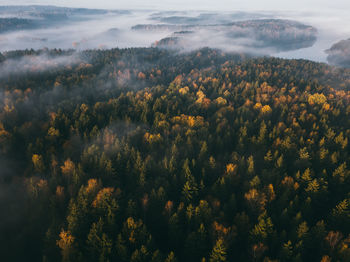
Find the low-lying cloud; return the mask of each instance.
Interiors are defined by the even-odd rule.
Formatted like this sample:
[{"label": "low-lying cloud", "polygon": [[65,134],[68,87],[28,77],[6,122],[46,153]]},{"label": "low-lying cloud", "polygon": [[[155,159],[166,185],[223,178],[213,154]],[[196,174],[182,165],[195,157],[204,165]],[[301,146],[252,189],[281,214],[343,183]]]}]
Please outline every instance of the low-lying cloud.
[{"label": "low-lying cloud", "polygon": [[[188,46],[182,50],[190,50],[203,47],[219,48],[227,51],[246,52],[277,56],[287,58],[303,58],[323,62],[327,62],[327,55],[324,51],[342,39],[346,39],[350,36],[349,17],[346,12],[338,11],[308,12],[237,11],[227,12],[195,11],[123,10],[119,11],[103,10],[91,10],[83,9],[79,11],[72,9],[60,9],[56,12],[49,12],[56,7],[37,8],[33,10],[17,12],[18,7],[6,10],[0,6],[0,17],[27,19],[46,19],[51,22],[42,26],[6,31],[0,34],[0,52],[31,48],[35,49],[50,48],[73,49],[77,50],[140,47],[149,47],[157,45],[157,41],[175,38],[183,46]],[[255,36],[228,37],[222,29],[210,30],[210,26],[225,25],[239,21],[260,20],[263,19],[285,19],[299,21],[318,30],[317,40],[312,46],[312,41],[302,43],[283,49],[283,46],[288,46],[288,40],[280,43],[280,47],[276,48],[276,43],[268,43]],[[133,30],[138,25],[146,25],[155,26],[164,25],[168,29],[162,30]],[[179,36],[178,31],[193,31],[185,36]],[[296,36],[304,33],[295,31]],[[66,19],[62,19],[66,11]],[[40,12],[40,15],[35,15],[35,12]]]},{"label": "low-lying cloud", "polygon": [[0,64],[0,79],[10,76],[15,76],[29,73],[27,74],[39,73],[54,69],[61,69],[65,67],[74,66],[84,61],[75,53],[71,55],[57,56],[50,56],[49,54],[33,55],[27,55],[20,58],[11,58],[7,59]]},{"label": "low-lying cloud", "polygon": [[188,50],[192,50],[205,47],[218,48],[226,51],[241,52],[266,55],[267,54],[273,54],[282,51],[294,50],[311,46],[314,44],[317,38],[317,29],[294,21],[275,19],[260,19],[258,20],[250,20],[217,25],[183,25],[139,25],[134,27],[134,30],[143,30],[148,31],[163,30],[167,30],[179,31],[172,34],[171,36],[156,42],[154,46],[165,48]]},{"label": "low-lying cloud", "polygon": [[336,65],[338,66],[350,68],[350,39],[346,40],[343,40],[333,45],[330,49],[326,50],[326,52],[328,55],[327,59],[330,64]]}]

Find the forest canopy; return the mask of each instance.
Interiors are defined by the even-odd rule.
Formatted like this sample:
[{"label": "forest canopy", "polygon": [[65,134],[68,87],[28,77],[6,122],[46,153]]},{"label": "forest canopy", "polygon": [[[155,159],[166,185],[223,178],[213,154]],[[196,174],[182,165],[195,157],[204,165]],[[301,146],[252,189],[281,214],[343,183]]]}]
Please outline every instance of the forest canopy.
[{"label": "forest canopy", "polygon": [[327,59],[329,63],[339,66],[350,68],[350,39],[346,40],[343,40],[333,45],[330,49],[326,50],[327,55],[328,53],[328,57]]},{"label": "forest canopy", "polygon": [[[0,55],[0,98],[0,188],[1,218],[0,231],[1,255],[4,261],[290,261],[350,261],[350,176],[349,165],[350,113],[350,71],[304,60],[288,60],[266,57],[256,58],[209,49],[182,54],[155,48],[134,48],[130,49],[90,50],[78,53],[72,50],[31,50],[7,52]],[[14,67],[17,72],[3,69]]]}]

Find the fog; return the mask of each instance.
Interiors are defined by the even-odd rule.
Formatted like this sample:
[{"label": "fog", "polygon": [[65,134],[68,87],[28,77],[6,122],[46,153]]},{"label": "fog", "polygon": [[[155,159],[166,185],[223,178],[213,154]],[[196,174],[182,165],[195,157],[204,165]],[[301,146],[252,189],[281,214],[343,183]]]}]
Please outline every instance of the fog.
[{"label": "fog", "polygon": [[[60,6],[66,6],[125,10],[129,8],[128,12],[97,14],[79,15],[68,21],[55,21],[52,25],[12,31],[0,33],[0,52],[24,49],[54,48],[83,50],[88,49],[99,49],[137,47],[152,47],[156,42],[166,38],[173,37],[176,30],[132,30],[133,26],[142,24],[153,25],[205,25],[216,25],[254,19],[286,19],[300,22],[312,26],[318,30],[317,41],[311,46],[302,45],[298,50],[280,50],[271,46],[267,46],[261,43],[262,48],[256,48],[258,43],[256,39],[246,38],[228,39],[223,31],[210,34],[205,30],[201,29],[191,36],[182,41],[182,46],[187,45],[189,50],[204,47],[218,48],[227,51],[255,53],[265,55],[271,55],[286,58],[301,58],[321,62],[327,62],[327,54],[324,52],[337,42],[350,37],[350,18],[346,10],[350,9],[350,5],[342,1],[333,1],[330,5],[329,1],[310,1],[303,3],[299,0],[291,4],[287,4],[271,0],[263,3],[256,1],[251,4],[220,0],[214,6],[207,1],[191,1],[190,5],[184,5],[184,1],[177,2],[165,1],[151,1],[146,3],[136,0],[118,2],[103,0],[98,3],[91,1],[49,1],[23,1],[16,1],[15,5],[28,4],[54,4]],[[15,17],[15,15],[0,11],[0,17]],[[13,1],[0,1],[0,6],[9,4],[14,5]],[[20,18],[31,18],[26,12],[22,12]],[[193,11],[185,11],[185,7],[191,9]],[[196,11],[199,6],[202,11]],[[225,7],[226,11],[219,10]],[[231,7],[233,11],[228,11]]]},{"label": "fog", "polygon": [[318,12],[332,10],[350,10],[350,2],[342,0],[335,0],[331,1],[327,0],[296,0],[292,1],[270,0],[261,1],[257,0],[239,1],[241,0],[218,0],[214,1],[206,0],[193,0],[189,1],[183,0],[151,0],[147,1],[139,0],[102,0],[98,1],[88,0],[76,0],[72,1],[68,0],[18,0],[14,1],[10,0],[1,0],[0,4],[5,5],[18,5],[29,4],[52,5],[76,7],[95,8],[131,9],[147,9],[170,10],[195,10],[226,11],[234,11],[241,10],[245,11],[266,10],[308,11],[312,10]]},{"label": "fog", "polygon": [[286,52],[277,55],[284,58],[300,58],[307,59],[320,62],[327,62],[327,54],[325,51],[331,47],[332,45],[341,40],[350,38],[350,17],[348,13],[349,8],[344,10],[331,10],[319,12],[310,12],[300,13],[296,12],[292,13],[286,12],[280,14],[287,19],[294,19],[304,23],[310,24],[318,29],[318,39],[314,46],[308,48],[302,49],[296,51]]},{"label": "fog", "polygon": [[72,66],[82,62],[82,60],[75,54],[67,56],[51,57],[46,54],[35,56],[25,56],[19,59],[8,59],[4,62],[0,64],[0,79],[6,77],[10,75],[20,75],[26,73],[38,73],[53,69],[60,69],[68,66]]},{"label": "fog", "polygon": [[65,24],[57,24],[56,26],[43,29],[28,30],[24,30],[0,34],[0,51],[6,51],[24,49],[29,48],[38,49],[46,47],[49,48],[58,48],[65,49],[74,48],[78,50],[100,48],[108,48],[117,47],[121,48],[130,47],[141,47],[150,46],[155,40],[166,36],[166,34],[145,34],[133,32],[130,29],[134,24],[147,22],[147,12],[136,11],[126,15],[120,14],[109,14],[101,16],[90,16],[86,17],[86,21],[76,22]]}]

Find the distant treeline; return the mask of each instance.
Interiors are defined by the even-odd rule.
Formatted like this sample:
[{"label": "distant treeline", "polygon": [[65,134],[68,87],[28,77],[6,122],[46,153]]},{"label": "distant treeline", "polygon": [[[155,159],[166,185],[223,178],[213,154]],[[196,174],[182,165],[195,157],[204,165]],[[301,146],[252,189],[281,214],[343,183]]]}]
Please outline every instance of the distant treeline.
[{"label": "distant treeline", "polygon": [[9,31],[22,30],[27,29],[31,29],[35,27],[35,24],[33,20],[29,19],[11,18],[0,18],[0,33],[3,33]]}]

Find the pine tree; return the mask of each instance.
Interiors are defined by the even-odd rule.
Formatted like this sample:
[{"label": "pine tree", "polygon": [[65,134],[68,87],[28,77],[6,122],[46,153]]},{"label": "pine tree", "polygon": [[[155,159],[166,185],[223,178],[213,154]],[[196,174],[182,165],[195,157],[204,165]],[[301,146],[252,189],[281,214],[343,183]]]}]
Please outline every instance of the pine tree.
[{"label": "pine tree", "polygon": [[210,262],[222,262],[226,261],[227,257],[226,247],[225,247],[223,239],[219,238],[216,242],[215,246],[214,246],[210,256]]}]

